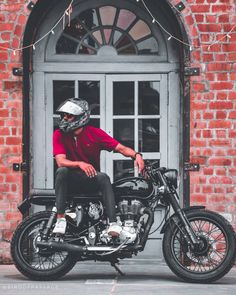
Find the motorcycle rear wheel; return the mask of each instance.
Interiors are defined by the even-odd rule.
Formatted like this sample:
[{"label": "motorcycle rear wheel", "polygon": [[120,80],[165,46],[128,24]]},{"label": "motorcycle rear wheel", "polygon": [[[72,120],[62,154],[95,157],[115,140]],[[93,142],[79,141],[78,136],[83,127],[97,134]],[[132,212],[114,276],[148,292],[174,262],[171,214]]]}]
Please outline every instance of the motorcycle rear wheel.
[{"label": "motorcycle rear wheel", "polygon": [[195,233],[201,241],[201,246],[197,249],[191,249],[184,236],[183,228],[178,221],[176,225],[172,220],[166,230],[163,239],[163,252],[165,260],[169,267],[176,275],[187,282],[198,283],[209,283],[219,279],[229,272],[233,265],[235,260],[235,253],[236,245],[235,234],[232,227],[228,221],[220,215],[214,212],[206,210],[201,211],[194,211],[186,213],[188,219]]},{"label": "motorcycle rear wheel", "polygon": [[24,275],[30,279],[35,280],[55,280],[61,277],[70,271],[76,263],[77,259],[67,252],[64,251],[62,252],[39,249],[36,245],[36,241],[41,238],[40,231],[42,231],[45,225],[46,225],[52,212],[44,211],[32,215],[23,220],[21,224],[16,229],[12,238],[11,245],[11,253],[13,261],[17,269]]}]

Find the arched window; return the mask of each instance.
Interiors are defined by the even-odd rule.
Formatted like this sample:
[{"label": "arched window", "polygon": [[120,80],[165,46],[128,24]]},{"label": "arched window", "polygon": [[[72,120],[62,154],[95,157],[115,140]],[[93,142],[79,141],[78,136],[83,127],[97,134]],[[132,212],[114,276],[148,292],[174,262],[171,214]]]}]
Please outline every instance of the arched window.
[{"label": "arched window", "polygon": [[56,54],[73,54],[94,55],[99,54],[101,49],[106,50],[110,50],[110,54],[127,55],[158,55],[158,41],[153,37],[151,29],[147,23],[128,9],[123,9],[112,6],[103,6],[95,9],[88,9],[80,13],[71,20],[70,25],[66,26],[56,44]]}]

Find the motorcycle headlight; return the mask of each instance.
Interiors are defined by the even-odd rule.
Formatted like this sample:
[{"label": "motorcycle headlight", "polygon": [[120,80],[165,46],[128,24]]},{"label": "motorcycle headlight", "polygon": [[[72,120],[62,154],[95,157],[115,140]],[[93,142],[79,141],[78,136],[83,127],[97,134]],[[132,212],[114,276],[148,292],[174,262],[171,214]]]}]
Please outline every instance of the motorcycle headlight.
[{"label": "motorcycle headlight", "polygon": [[164,174],[166,178],[168,183],[174,186],[174,188],[177,188],[178,186],[178,171],[175,169],[170,169],[168,170],[167,170]]}]

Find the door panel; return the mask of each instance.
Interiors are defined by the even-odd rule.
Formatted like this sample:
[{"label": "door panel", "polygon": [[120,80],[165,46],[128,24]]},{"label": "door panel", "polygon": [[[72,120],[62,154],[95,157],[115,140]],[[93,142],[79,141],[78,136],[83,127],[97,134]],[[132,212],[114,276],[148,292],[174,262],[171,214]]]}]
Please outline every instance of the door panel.
[{"label": "door panel", "polygon": [[[107,108],[106,117],[106,132],[115,138],[121,143],[143,153],[144,159],[154,160],[158,160],[161,166],[167,165],[167,103],[168,99],[167,94],[167,75],[162,74],[146,75],[106,75],[106,104]],[[116,180],[123,177],[130,176],[137,176],[133,161],[117,153],[107,154],[106,169],[112,180]]]}]

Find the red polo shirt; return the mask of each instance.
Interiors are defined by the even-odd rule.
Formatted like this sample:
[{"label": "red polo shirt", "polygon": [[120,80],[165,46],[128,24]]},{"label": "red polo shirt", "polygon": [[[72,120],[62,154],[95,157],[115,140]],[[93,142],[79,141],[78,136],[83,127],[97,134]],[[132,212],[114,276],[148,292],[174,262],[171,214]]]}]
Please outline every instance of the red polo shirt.
[{"label": "red polo shirt", "polygon": [[65,154],[67,158],[72,161],[83,161],[92,164],[97,171],[101,170],[100,169],[100,154],[101,150],[113,151],[119,142],[110,136],[105,132],[102,129],[87,125],[85,126],[80,134],[74,138],[74,135],[70,133],[63,133],[58,129],[54,131],[53,138],[53,152],[54,156],[61,154]]}]

